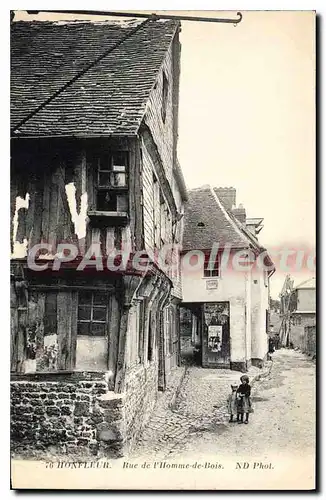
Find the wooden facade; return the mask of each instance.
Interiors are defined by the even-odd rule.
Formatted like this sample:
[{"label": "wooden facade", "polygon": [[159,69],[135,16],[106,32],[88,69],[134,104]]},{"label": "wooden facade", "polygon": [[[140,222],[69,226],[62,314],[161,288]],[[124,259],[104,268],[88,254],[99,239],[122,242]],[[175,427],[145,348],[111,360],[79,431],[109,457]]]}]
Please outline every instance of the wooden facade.
[{"label": "wooden facade", "polygon": [[[168,373],[179,361],[178,305],[181,297],[180,272],[172,273],[170,269],[162,269],[154,256],[166,245],[174,246],[181,242],[183,205],[186,195],[176,156],[179,71],[179,43],[177,31],[152,90],[138,134],[131,137],[100,138],[13,138],[12,144],[11,203],[11,249],[12,255],[11,278],[11,370],[16,374],[31,374],[89,372],[107,372],[111,390],[122,392],[132,371],[141,365],[148,366],[154,361],[158,366],[158,388],[164,390]],[[143,252],[150,255],[152,262],[147,272],[130,272],[89,269],[78,270],[77,266],[88,254],[90,246],[99,252],[103,261],[114,251]],[[55,259],[67,243],[77,247],[76,258],[58,270],[55,265]],[[30,256],[37,269],[30,269]]]}]

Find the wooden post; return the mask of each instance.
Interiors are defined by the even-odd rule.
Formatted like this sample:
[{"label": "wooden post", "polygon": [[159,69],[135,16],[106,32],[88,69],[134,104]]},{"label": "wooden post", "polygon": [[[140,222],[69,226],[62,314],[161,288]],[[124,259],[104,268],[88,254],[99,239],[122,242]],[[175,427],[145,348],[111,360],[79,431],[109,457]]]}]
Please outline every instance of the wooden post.
[{"label": "wooden post", "polygon": [[70,350],[71,330],[71,296],[69,292],[58,292],[57,301],[57,324],[58,346],[58,351],[57,370],[65,370],[68,364],[68,351]]},{"label": "wooden post", "polygon": [[[108,369],[115,375],[116,368],[117,364],[117,355],[119,340],[120,316],[121,312],[119,306],[119,302],[115,293],[111,297],[111,311],[109,327],[108,350]],[[115,379],[111,379],[110,384],[110,389],[113,390],[114,388]]]},{"label": "wooden post", "polygon": [[128,320],[129,310],[132,304],[132,300],[137,289],[140,284],[141,278],[137,276],[131,276],[125,275],[123,278],[123,297],[124,297],[121,314],[119,333],[119,344],[117,358],[115,385],[115,392],[121,393],[124,389],[126,365],[126,344]]},{"label": "wooden post", "polygon": [[128,317],[129,310],[129,306],[123,305],[121,313],[120,325],[119,332],[119,344],[118,349],[117,362],[115,382],[115,392],[119,393],[123,392],[124,388],[125,380],[124,381],[125,375],[125,368],[126,370],[125,362],[125,358],[126,354],[125,351],[127,331]]},{"label": "wooden post", "polygon": [[143,201],[143,187],[142,166],[141,155],[140,142],[139,137],[134,146],[135,168],[136,169],[135,176],[135,181],[134,187],[136,195],[135,200],[135,211],[134,215],[135,223],[135,249],[138,250],[145,248],[144,238]]},{"label": "wooden post", "polygon": [[78,291],[71,291],[71,328],[70,345],[68,345],[68,353],[66,369],[70,370],[74,370],[76,363],[77,338],[77,331],[78,309]]},{"label": "wooden post", "polygon": [[158,276],[154,276],[151,280],[151,291],[146,302],[145,320],[144,325],[144,349],[145,357],[146,359],[146,354],[148,351],[148,346],[149,338],[148,338],[150,319],[150,312],[152,312],[152,309],[154,301],[156,297],[159,292],[161,280]]},{"label": "wooden post", "polygon": [[13,280],[11,278],[11,288],[10,292],[11,312],[10,324],[11,328],[10,350],[11,356],[11,371],[16,371],[17,367],[18,355],[17,343],[18,331],[18,307],[16,294]]},{"label": "wooden post", "polygon": [[164,290],[160,298],[158,306],[158,311],[159,319],[158,323],[159,327],[158,342],[158,390],[163,391],[166,389],[166,377],[165,354],[165,342],[164,327],[163,312],[170,295],[170,288],[165,285]]}]

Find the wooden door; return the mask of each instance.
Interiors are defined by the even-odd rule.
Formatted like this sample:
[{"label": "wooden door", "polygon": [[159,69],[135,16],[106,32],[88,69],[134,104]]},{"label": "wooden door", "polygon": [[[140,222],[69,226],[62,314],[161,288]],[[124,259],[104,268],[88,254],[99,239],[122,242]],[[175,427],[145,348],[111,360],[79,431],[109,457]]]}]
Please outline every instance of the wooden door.
[{"label": "wooden door", "polygon": [[230,368],[230,324],[229,320],[230,312],[229,302],[217,302],[213,303],[206,303],[203,305],[202,338],[202,357],[203,367],[220,368]]}]

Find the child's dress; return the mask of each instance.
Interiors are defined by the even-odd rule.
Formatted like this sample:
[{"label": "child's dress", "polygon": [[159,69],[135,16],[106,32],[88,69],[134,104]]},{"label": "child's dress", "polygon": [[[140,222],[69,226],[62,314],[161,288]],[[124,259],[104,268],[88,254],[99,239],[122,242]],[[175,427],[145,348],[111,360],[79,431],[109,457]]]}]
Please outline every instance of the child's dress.
[{"label": "child's dress", "polygon": [[234,391],[228,396],[227,403],[228,401],[228,411],[230,415],[236,415],[238,411],[237,400],[237,393],[238,392]]},{"label": "child's dress", "polygon": [[251,392],[251,386],[248,384],[240,384],[239,388],[237,390],[237,412],[241,414],[242,413],[251,413],[252,411],[251,400],[250,396]]}]

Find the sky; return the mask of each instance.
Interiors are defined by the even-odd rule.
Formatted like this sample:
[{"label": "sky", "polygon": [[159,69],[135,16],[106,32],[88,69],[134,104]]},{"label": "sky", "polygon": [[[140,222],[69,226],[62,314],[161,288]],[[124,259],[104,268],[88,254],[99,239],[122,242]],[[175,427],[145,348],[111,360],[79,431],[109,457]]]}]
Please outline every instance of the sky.
[{"label": "sky", "polygon": [[[243,11],[243,21],[235,27],[231,24],[183,22],[180,37],[181,45],[181,65],[178,155],[188,189],[205,184],[221,187],[234,186],[237,191],[237,204],[241,203],[246,207],[247,217],[264,217],[264,228],[259,236],[260,242],[268,249],[288,247],[314,249],[315,242],[315,17],[312,11]],[[271,295],[276,298],[281,289],[286,273],[277,269],[271,280]],[[200,13],[196,10],[195,15],[234,17],[236,12],[227,13],[207,11]],[[312,272],[296,272],[293,276],[296,284],[308,278]],[[16,15],[16,19],[26,19],[26,14],[22,11]],[[34,19],[49,19],[49,15],[41,14]],[[68,19],[67,15],[56,15],[53,19]]]},{"label": "sky", "polygon": [[[264,217],[264,228],[259,236],[260,242],[268,248],[294,247],[298,249],[315,246],[315,80],[314,14],[309,12],[243,12],[243,20],[239,25],[190,23],[183,23],[181,37],[182,49],[181,68],[179,157],[188,188],[192,188],[206,183],[221,187],[234,186],[237,191],[237,203],[242,203],[246,209],[248,217]],[[277,270],[271,279],[271,294],[276,298],[281,289],[286,273]],[[296,284],[312,274],[307,271],[293,275]]]}]

